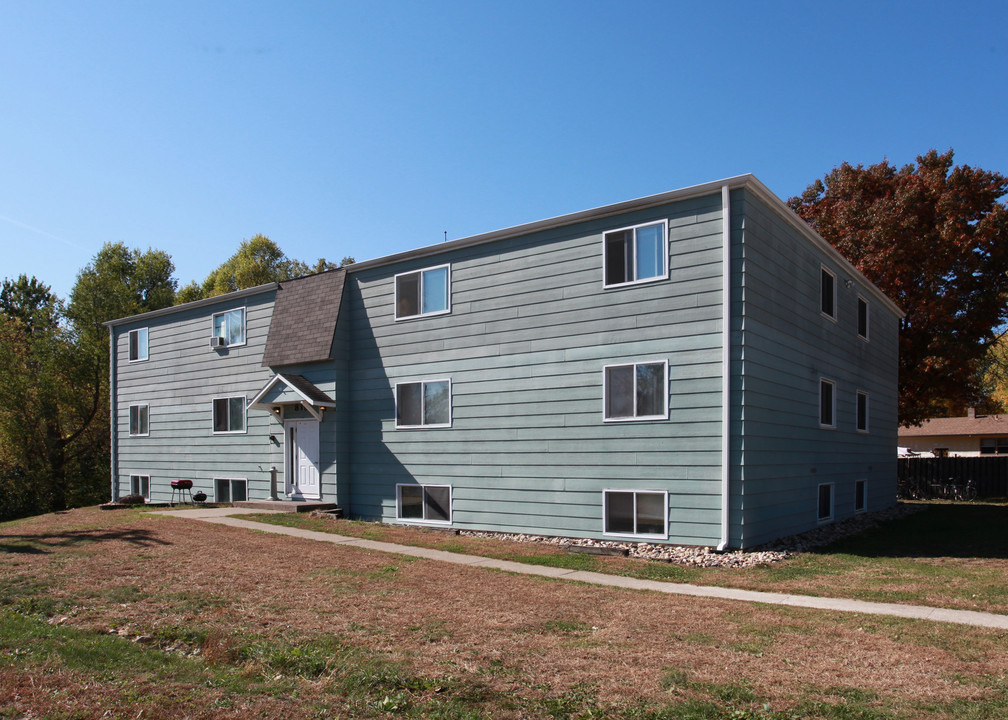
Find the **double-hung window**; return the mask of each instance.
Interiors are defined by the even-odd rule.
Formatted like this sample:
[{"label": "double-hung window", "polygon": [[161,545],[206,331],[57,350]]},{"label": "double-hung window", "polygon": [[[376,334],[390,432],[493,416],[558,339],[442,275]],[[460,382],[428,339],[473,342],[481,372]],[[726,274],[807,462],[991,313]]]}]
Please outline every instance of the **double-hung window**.
[{"label": "double-hung window", "polygon": [[149,405],[145,404],[129,405],[129,436],[149,436]]},{"label": "double-hung window", "polygon": [[228,346],[243,345],[246,341],[245,308],[239,308],[218,313],[212,315],[213,329],[212,333],[214,337],[222,338]]},{"label": "double-hung window", "polygon": [[667,260],[668,254],[666,223],[663,221],[610,231],[604,234],[604,287],[610,287],[662,279],[668,276]]},{"label": "double-hung window", "polygon": [[129,331],[128,335],[129,353],[129,362],[145,361],[149,358],[148,337],[148,328],[140,328]]},{"label": "double-hung window", "polygon": [[242,396],[218,398],[213,399],[213,433],[217,434],[230,433],[240,433],[245,432],[246,398]]},{"label": "double-hung window", "polygon": [[619,421],[668,419],[668,399],[667,360],[607,366],[604,369],[604,420],[609,421]]},{"label": "double-hung window", "polygon": [[860,432],[868,432],[869,428],[869,398],[868,393],[858,390],[856,402],[856,429]]},{"label": "double-hung window", "polygon": [[412,318],[428,315],[442,314],[450,312],[450,265],[444,265],[436,267],[395,275],[395,314],[396,320]]},{"label": "double-hung window", "polygon": [[836,383],[821,377],[820,384],[819,419],[820,427],[827,428],[836,428]]},{"label": "double-hung window", "polygon": [[436,523],[451,523],[451,485],[413,485],[399,484],[397,488],[397,520]]},{"label": "double-hung window", "polygon": [[836,320],[836,276],[824,266],[821,266],[820,299],[820,308],[821,314],[833,320]]},{"label": "double-hung window", "polygon": [[857,326],[857,333],[862,339],[867,341],[869,338],[869,306],[867,301],[862,297],[858,297]]},{"label": "double-hung window", "polygon": [[663,491],[629,491],[603,490],[604,516],[604,534],[615,535],[626,535],[667,538],[667,508],[668,504],[667,493]]},{"label": "double-hung window", "polygon": [[445,427],[451,426],[451,383],[449,379],[428,381],[396,383],[396,428]]}]

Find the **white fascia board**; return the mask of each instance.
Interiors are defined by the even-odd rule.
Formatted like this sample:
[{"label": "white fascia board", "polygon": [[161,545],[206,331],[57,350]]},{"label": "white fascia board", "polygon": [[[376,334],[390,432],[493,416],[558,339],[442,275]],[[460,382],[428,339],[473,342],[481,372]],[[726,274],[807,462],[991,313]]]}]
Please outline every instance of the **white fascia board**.
[{"label": "white fascia board", "polygon": [[728,184],[733,187],[744,185],[751,175],[741,175],[725,180],[712,182],[564,215],[502,229],[361,262],[346,266],[347,272],[357,272],[398,262],[426,257],[461,248],[484,244],[499,240],[551,229],[653,207],[679,200],[720,193],[722,185]]},{"label": "white fascia board", "polygon": [[429,257],[451,251],[560,227],[640,210],[686,199],[720,194],[726,185],[730,190],[743,188],[751,191],[822,252],[856,279],[872,296],[897,317],[904,317],[903,311],[779,198],[752,174],[745,174],[702,184],[524,224],[351,264],[346,267],[348,274],[401,262]]},{"label": "white fascia board", "polygon": [[[309,397],[302,392],[289,380],[278,372],[267,384],[249,403],[249,408],[260,404],[261,398],[265,396],[278,382],[283,382],[288,388],[296,393],[301,399],[302,405],[314,407],[336,407],[336,403],[332,401],[326,401],[318,402]],[[268,407],[276,403],[264,405],[262,407]]]},{"label": "white fascia board", "polygon": [[267,292],[279,288],[279,283],[274,282],[207,298],[126,317],[102,322],[103,326],[112,327],[150,318],[154,318],[172,314],[178,312],[204,307],[221,303],[230,303],[235,300]]}]

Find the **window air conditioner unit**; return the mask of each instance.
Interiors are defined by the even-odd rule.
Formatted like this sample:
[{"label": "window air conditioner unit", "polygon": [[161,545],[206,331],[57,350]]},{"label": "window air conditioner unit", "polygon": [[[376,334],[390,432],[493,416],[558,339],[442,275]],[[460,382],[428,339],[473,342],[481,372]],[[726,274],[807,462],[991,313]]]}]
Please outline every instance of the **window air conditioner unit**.
[{"label": "window air conditioner unit", "polygon": [[216,349],[221,348],[226,346],[226,341],[223,337],[217,336],[212,336],[210,339],[210,345],[211,349]]}]

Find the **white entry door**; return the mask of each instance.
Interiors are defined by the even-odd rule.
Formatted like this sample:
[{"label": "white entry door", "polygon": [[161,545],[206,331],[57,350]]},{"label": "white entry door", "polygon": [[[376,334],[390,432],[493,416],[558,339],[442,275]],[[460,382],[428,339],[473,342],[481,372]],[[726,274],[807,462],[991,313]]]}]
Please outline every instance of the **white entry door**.
[{"label": "white entry door", "polygon": [[287,493],[290,497],[320,499],[319,458],[319,422],[312,420],[296,420],[286,422],[286,443]]}]

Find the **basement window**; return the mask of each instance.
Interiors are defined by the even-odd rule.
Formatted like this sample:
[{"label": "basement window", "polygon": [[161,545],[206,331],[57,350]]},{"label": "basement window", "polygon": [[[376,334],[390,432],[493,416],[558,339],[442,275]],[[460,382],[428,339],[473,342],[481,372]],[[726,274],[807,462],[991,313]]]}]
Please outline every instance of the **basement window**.
[{"label": "basement window", "polygon": [[613,535],[661,538],[667,538],[667,493],[655,491],[629,491],[603,490],[604,534]]},{"label": "basement window", "polygon": [[866,508],[866,480],[860,479],[855,482],[855,513],[865,512]]},{"label": "basement window", "polygon": [[818,521],[821,523],[833,520],[833,483],[827,483],[818,485]]},{"label": "basement window", "polygon": [[239,502],[247,500],[247,479],[241,478],[214,478],[215,494],[215,501],[220,503]]},{"label": "basement window", "polygon": [[130,493],[133,495],[142,495],[145,499],[149,499],[150,495],[150,477],[147,475],[130,475]]},{"label": "basement window", "polygon": [[398,484],[397,489],[397,519],[404,521],[451,524],[451,485],[420,485]]}]

